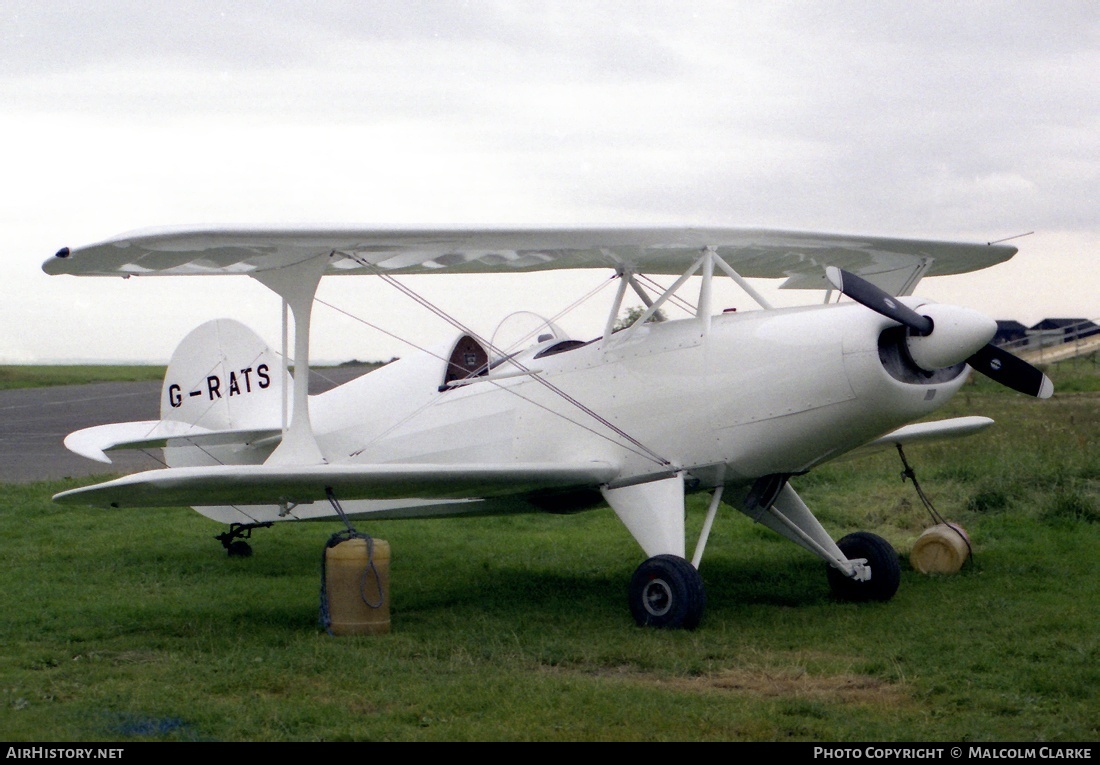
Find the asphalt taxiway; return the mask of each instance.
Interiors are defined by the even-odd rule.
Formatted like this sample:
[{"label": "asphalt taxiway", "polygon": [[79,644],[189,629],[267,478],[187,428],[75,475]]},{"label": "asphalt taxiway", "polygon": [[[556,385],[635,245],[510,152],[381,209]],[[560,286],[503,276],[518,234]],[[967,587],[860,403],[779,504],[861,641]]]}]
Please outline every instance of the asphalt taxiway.
[{"label": "asphalt taxiway", "polygon": [[[107,423],[159,419],[161,382],[123,382],[32,388],[0,391],[0,482],[20,483],[97,475],[124,474],[161,467],[160,449],[149,449],[148,453],[131,450],[109,452],[113,464],[105,464],[87,459],[68,451],[63,444],[64,437],[75,430]],[[310,392],[315,394],[359,376],[366,370],[357,366],[320,369],[311,376]]]}]

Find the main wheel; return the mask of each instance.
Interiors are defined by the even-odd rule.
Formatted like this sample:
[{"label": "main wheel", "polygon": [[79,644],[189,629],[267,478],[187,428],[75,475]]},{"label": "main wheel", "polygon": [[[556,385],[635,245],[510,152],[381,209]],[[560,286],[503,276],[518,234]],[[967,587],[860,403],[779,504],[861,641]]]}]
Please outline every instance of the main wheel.
[{"label": "main wheel", "polygon": [[695,567],[682,557],[667,554],[653,557],[642,563],[633,574],[629,590],[629,604],[632,615],[639,626],[693,629],[699,624],[705,605],[705,591],[701,576]]},{"label": "main wheel", "polygon": [[835,598],[850,601],[886,601],[893,597],[900,583],[900,565],[897,553],[885,539],[868,532],[855,532],[844,537],[836,544],[848,559],[865,558],[871,571],[871,578],[867,581],[857,581],[846,576],[839,570],[830,565],[827,569],[828,580]]}]

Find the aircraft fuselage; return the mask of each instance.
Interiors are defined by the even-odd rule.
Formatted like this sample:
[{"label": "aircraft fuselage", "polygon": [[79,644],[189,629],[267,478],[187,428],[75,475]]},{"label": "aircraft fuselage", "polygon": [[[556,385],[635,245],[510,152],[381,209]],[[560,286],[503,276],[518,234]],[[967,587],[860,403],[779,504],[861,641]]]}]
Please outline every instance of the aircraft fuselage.
[{"label": "aircraft fuselage", "polygon": [[[797,474],[935,410],[950,398],[966,379],[963,365],[933,377],[891,374],[882,356],[897,352],[879,338],[894,323],[852,304],[724,314],[712,317],[708,330],[699,318],[648,324],[616,335],[559,353],[540,356],[553,342],[534,347],[516,357],[529,374],[505,362],[480,381],[440,391],[444,361],[425,354],[406,358],[312,399],[311,414],[318,443],[329,462],[410,463],[601,461],[619,466],[618,482],[625,483],[675,467],[687,471],[700,489],[715,485],[721,465],[725,480],[746,481],[766,474]],[[614,429],[534,378],[534,373],[612,425]]]}]

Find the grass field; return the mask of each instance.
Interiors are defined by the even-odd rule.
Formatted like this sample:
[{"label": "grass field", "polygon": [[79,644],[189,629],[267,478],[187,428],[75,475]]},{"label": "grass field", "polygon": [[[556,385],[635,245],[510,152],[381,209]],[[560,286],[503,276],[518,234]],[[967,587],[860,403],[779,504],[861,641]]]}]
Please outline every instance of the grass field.
[{"label": "grass field", "polygon": [[[317,624],[322,549],[337,524],[292,524],[256,532],[251,559],[229,559],[213,536],[224,529],[188,510],[108,511],[55,506],[48,497],[76,482],[1,486],[0,741],[308,741],[312,740],[479,741],[1096,741],[1100,736],[1100,403],[1094,366],[1052,371],[1060,393],[1040,403],[980,382],[967,386],[940,416],[983,414],[998,420],[995,428],[968,439],[908,449],[908,459],[940,512],[967,527],[976,555],[958,575],[927,577],[907,566],[908,550],[930,521],[893,452],[827,466],[793,483],[834,536],[865,528],[887,537],[902,554],[902,586],[892,602],[855,605],[831,600],[822,562],[737,513],[720,513],[701,568],[708,592],[708,610],[696,631],[650,631],[635,627],[626,608],[626,585],[642,553],[607,508],[576,515],[376,523],[362,529],[392,544],[392,632],[372,637],[331,637]],[[706,503],[692,497],[688,527],[697,532]]]},{"label": "grass field", "polygon": [[82,366],[18,365],[0,365],[0,390],[49,386],[109,382],[159,381],[163,379],[165,372],[165,366],[147,365],[92,365]]},{"label": "grass field", "polygon": [[[40,365],[0,365],[0,390],[106,382],[125,382],[162,381],[167,367],[154,365],[84,365],[62,366]],[[384,365],[378,361],[354,361],[339,365],[343,367],[352,366],[369,370]],[[312,367],[323,371],[327,367]],[[289,369],[293,373],[293,364]]]}]

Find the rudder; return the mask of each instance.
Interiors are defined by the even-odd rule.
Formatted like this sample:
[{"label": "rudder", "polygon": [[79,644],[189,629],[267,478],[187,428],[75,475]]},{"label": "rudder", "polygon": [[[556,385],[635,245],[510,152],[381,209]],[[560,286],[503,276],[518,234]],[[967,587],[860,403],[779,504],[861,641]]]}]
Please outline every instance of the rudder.
[{"label": "rudder", "polygon": [[[238,321],[223,318],[206,322],[190,332],[177,347],[167,368],[161,395],[161,419],[194,425],[214,431],[281,429],[284,424],[284,408],[291,405],[285,398],[282,365],[276,353],[253,331]],[[174,446],[165,448],[165,461],[172,467],[217,464],[253,464],[263,461],[275,446],[271,444],[235,444],[223,446]]]}]

